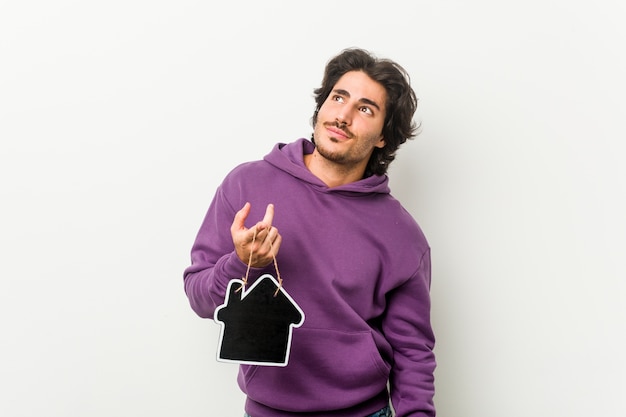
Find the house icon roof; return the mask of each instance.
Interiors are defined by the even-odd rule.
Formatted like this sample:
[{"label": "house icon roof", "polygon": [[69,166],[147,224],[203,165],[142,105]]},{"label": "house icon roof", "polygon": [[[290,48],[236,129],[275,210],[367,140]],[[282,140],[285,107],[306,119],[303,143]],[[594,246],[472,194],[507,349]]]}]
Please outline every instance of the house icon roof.
[{"label": "house icon roof", "polygon": [[287,366],[293,329],[301,326],[304,321],[304,313],[300,308],[273,276],[266,274],[259,278],[246,290],[243,286],[243,281],[239,279],[233,279],[229,283],[224,304],[218,307],[215,312],[215,320],[221,327],[218,354],[218,361],[245,364]]}]

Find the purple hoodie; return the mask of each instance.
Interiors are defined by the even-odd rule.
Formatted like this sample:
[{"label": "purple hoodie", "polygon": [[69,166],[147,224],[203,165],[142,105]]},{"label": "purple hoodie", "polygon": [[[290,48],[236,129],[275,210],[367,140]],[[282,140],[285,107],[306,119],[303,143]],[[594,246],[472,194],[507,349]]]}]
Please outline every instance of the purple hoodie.
[{"label": "purple hoodie", "polygon": [[[217,190],[191,251],[191,264],[184,272],[185,290],[192,308],[200,317],[212,318],[215,308],[223,303],[229,280],[245,276],[247,265],[236,256],[230,233],[230,227],[236,212],[248,201],[252,204],[246,227],[250,227],[263,218],[267,204],[275,204],[274,224],[283,238],[277,261],[284,288],[305,313],[306,319],[300,328],[294,329],[288,365],[284,367],[241,365],[238,380],[239,386],[247,396],[246,411],[253,417],[296,416],[303,412],[308,417],[363,417],[388,405],[387,383],[389,382],[392,404],[398,417],[434,417],[434,337],[430,321],[430,249],[422,232],[412,217],[390,193],[387,176],[373,176],[342,186],[329,188],[305,167],[302,155],[314,152],[310,140],[300,139],[290,144],[277,144],[263,160],[241,164],[229,173]],[[266,272],[275,275],[274,264],[265,268],[251,268],[249,283]]]}]

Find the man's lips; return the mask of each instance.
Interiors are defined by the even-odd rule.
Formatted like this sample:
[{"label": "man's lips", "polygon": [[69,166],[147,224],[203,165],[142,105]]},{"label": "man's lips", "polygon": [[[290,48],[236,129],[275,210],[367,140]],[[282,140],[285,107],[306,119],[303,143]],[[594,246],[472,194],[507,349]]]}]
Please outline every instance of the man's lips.
[{"label": "man's lips", "polygon": [[331,133],[333,135],[337,136],[341,139],[347,139],[351,138],[352,135],[344,130],[338,127],[334,126],[326,126],[327,131]]}]

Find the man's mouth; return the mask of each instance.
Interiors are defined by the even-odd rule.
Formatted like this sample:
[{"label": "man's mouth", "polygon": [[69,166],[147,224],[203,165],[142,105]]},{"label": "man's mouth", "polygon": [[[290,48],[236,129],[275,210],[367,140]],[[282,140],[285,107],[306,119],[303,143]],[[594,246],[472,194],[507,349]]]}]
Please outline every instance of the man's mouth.
[{"label": "man's mouth", "polygon": [[330,123],[325,126],[328,131],[332,134],[338,136],[338,139],[348,139],[352,138],[353,135],[346,129],[338,126],[337,123]]}]

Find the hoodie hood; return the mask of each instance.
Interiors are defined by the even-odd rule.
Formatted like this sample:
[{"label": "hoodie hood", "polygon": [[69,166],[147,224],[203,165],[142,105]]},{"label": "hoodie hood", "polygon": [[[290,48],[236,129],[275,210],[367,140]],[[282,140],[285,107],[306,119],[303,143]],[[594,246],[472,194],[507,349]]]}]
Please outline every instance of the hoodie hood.
[{"label": "hoodie hood", "polygon": [[315,146],[309,139],[301,138],[291,143],[278,143],[274,147],[264,158],[265,161],[279,169],[297,178],[310,184],[320,191],[329,193],[368,194],[374,193],[385,194],[389,194],[390,190],[387,175],[374,175],[355,182],[331,188],[309,171],[304,162],[304,155],[313,153]]}]

